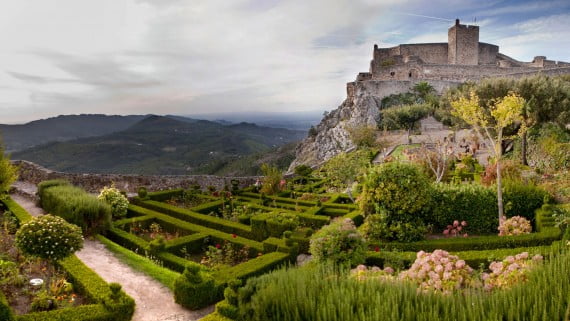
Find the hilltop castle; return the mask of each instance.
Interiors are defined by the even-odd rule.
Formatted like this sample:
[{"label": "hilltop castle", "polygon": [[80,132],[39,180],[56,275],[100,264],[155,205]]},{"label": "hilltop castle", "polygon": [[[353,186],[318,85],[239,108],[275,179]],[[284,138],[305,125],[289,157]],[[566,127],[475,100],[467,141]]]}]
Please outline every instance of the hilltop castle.
[{"label": "hilltop castle", "polygon": [[301,164],[315,165],[353,146],[346,129],[352,126],[366,124],[376,126],[380,117],[381,99],[389,95],[408,92],[417,82],[426,81],[438,92],[442,93],[445,89],[456,86],[467,81],[476,81],[486,78],[502,77],[507,78],[521,78],[537,74],[550,75],[570,74],[570,63],[548,60],[543,56],[536,56],[532,62],[522,62],[500,53],[497,45],[479,42],[479,26],[462,25],[458,18],[448,31],[448,43],[403,44],[390,48],[380,48],[375,44],[369,72],[358,73],[355,81],[347,83],[347,97],[341,106],[327,115],[316,128],[317,135],[305,139],[297,148],[295,161],[290,165],[290,170]]}]

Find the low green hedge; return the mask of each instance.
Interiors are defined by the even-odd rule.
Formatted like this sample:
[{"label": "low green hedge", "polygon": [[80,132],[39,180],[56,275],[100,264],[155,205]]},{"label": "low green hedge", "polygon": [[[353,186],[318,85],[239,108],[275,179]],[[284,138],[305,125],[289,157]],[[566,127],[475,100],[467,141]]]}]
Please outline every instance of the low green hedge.
[{"label": "low green hedge", "polygon": [[229,281],[236,279],[245,280],[248,278],[262,274],[275,268],[291,260],[291,255],[287,253],[275,252],[269,253],[235,266],[211,272],[197,264],[193,262],[188,263],[183,273],[174,283],[175,302],[192,310],[201,309],[222,299],[223,297],[223,292]]},{"label": "low green hedge", "polygon": [[218,231],[218,230],[194,224],[154,211],[150,209],[130,204],[129,207],[129,212],[135,212],[141,215],[151,215],[160,220],[172,224],[176,225],[183,229],[197,233],[202,233],[208,235],[215,240],[227,241],[233,243],[243,246],[247,246],[259,252],[263,252],[263,247],[262,243],[239,236],[235,237],[231,234]]},{"label": "low green hedge", "polygon": [[244,224],[233,222],[220,218],[198,213],[171,205],[154,201],[144,201],[139,205],[145,208],[167,214],[178,219],[191,223],[199,224],[205,227],[213,228],[227,233],[240,235],[248,238],[252,236],[252,232],[250,227]]},{"label": "low green hedge", "polygon": [[[524,252],[528,252],[531,256],[536,254],[547,255],[550,253],[555,246],[540,246],[538,247],[522,247],[505,249],[501,249],[474,251],[467,251],[451,252],[451,254],[456,255],[461,259],[465,260],[467,264],[473,268],[479,268],[482,264],[486,267],[493,261],[499,261],[510,255],[515,255]],[[380,251],[378,252],[368,251],[366,259],[366,265],[384,267],[388,266],[396,268],[409,268],[416,259],[417,253],[408,251],[402,252]],[[558,242],[554,244],[558,245]]]},{"label": "low green hedge", "polygon": [[42,206],[45,211],[63,218],[67,221],[81,227],[84,234],[95,234],[104,231],[110,226],[111,218],[111,207],[107,204],[97,199],[96,197],[89,194],[80,188],[67,185],[55,186],[44,188],[39,196]]},{"label": "low green hedge", "polygon": [[202,233],[197,233],[181,237],[166,242],[165,250],[171,253],[180,254],[180,251],[185,248],[188,253],[196,253],[201,251],[204,244],[205,240],[209,235]]},{"label": "low green hedge", "polygon": [[1,201],[15,216],[21,224],[22,224],[32,219],[32,216],[23,208],[16,202],[9,197],[8,197]]},{"label": "low green hedge", "polygon": [[448,251],[455,251],[486,250],[505,248],[529,247],[536,246],[549,245],[555,241],[561,239],[562,234],[559,228],[546,228],[541,232],[533,233],[515,236],[489,236],[469,237],[465,238],[461,237],[456,237],[405,243],[394,242],[377,244],[370,244],[376,246],[382,249],[391,250],[411,251],[416,252],[422,250],[431,252],[436,249],[440,249]]},{"label": "low green hedge", "polygon": [[356,226],[358,226],[362,225],[364,221],[364,217],[361,211],[357,210],[350,212],[342,217],[344,218],[348,218],[352,220]]},{"label": "low green hedge", "polygon": [[[71,186],[71,182],[61,179],[55,179],[53,180],[49,180],[43,181],[38,184],[37,185],[37,195],[42,195],[47,188],[49,188],[57,186]],[[40,206],[43,207],[43,206],[40,198]]]},{"label": "low green hedge", "polygon": [[159,201],[163,202],[164,201],[169,200],[174,197],[181,196],[185,190],[181,189],[172,189],[174,190],[169,190],[161,191],[149,192],[146,197],[154,201]]},{"label": "low green hedge", "polygon": [[112,227],[105,234],[106,237],[114,242],[119,244],[129,250],[144,254],[145,252],[149,251],[149,242],[142,239],[133,234],[127,232],[121,229]]}]

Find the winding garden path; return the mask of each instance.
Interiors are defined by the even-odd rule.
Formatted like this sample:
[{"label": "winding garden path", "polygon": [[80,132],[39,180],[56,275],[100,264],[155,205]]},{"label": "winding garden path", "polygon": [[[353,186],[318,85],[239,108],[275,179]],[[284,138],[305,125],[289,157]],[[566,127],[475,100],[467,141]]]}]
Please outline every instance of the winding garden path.
[{"label": "winding garden path", "polygon": [[[98,241],[94,240],[85,240],[84,247],[81,251],[76,252],[76,256],[103,278],[107,282],[115,282],[121,284],[124,291],[132,297],[136,303],[136,308],[132,321],[185,321],[198,320],[213,311],[213,306],[197,311],[192,311],[185,309],[174,302],[174,298],[170,290],[158,282],[140,272],[134,270],[130,267],[123,263],[117,258]],[[18,193],[11,194],[11,197],[32,215],[37,216],[45,214],[42,208],[37,207],[34,201]]]}]

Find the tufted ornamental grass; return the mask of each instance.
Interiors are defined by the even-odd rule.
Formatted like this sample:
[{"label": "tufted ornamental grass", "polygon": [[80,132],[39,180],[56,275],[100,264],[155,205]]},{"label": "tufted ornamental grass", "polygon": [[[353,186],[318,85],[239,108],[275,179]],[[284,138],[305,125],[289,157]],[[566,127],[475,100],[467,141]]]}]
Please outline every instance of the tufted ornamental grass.
[{"label": "tufted ornamental grass", "polygon": [[564,320],[569,301],[570,279],[570,254],[555,255],[548,261],[530,272],[528,281],[508,290],[498,290],[490,293],[480,289],[473,289],[466,292],[448,295],[434,294],[418,294],[415,286],[409,283],[383,282],[375,280],[359,281],[341,276],[332,267],[316,267],[281,270],[249,281],[245,288],[240,289],[239,300],[241,320],[281,320],[285,321],[304,320],[340,321],[377,320],[455,320],[459,321],[500,320]]}]

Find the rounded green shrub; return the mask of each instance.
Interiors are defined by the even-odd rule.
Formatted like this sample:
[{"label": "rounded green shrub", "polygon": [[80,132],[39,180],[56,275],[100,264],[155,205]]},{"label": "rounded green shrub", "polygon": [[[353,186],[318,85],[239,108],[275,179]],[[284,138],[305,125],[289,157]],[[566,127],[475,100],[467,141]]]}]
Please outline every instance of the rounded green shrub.
[{"label": "rounded green shrub", "polygon": [[63,219],[59,217],[51,215],[46,215],[37,217],[22,225],[16,234],[15,244],[25,255],[50,260],[60,260],[72,254],[83,247],[83,242],[82,231],[78,226],[68,223]]},{"label": "rounded green shrub", "polygon": [[339,264],[345,264],[356,265],[364,262],[366,254],[366,244],[364,239],[357,230],[352,220],[347,218],[334,221],[330,224],[325,226],[311,237],[309,251],[313,256],[314,262],[329,262]]},{"label": "rounded green shrub", "polygon": [[219,291],[212,276],[206,272],[202,271],[199,265],[194,263],[187,266],[181,276],[174,281],[174,292],[175,302],[189,309],[194,310],[202,308],[209,305],[217,299],[220,295]]},{"label": "rounded green shrub", "polygon": [[142,199],[146,199],[148,195],[148,192],[146,188],[144,187],[139,187],[137,191],[138,195],[138,197]]},{"label": "rounded green shrub", "polygon": [[396,221],[388,222],[387,215],[385,214],[374,214],[366,216],[364,224],[360,228],[360,230],[366,239],[371,242],[388,241],[413,242],[414,241],[422,240],[427,232],[427,229],[422,220],[418,219],[412,222],[404,222]]},{"label": "rounded green shrub", "polygon": [[128,208],[129,201],[121,192],[121,191],[114,187],[104,187],[99,194],[98,199],[105,202],[111,206],[112,214],[112,218],[121,218],[126,216]]},{"label": "rounded green shrub", "polygon": [[359,199],[359,205],[362,211],[366,214],[378,213],[384,210],[388,216],[389,221],[411,222],[416,220],[419,215],[426,212],[426,209],[430,203],[430,183],[426,175],[415,165],[406,163],[390,162],[379,166],[370,168],[366,175],[362,184],[362,192]]}]

